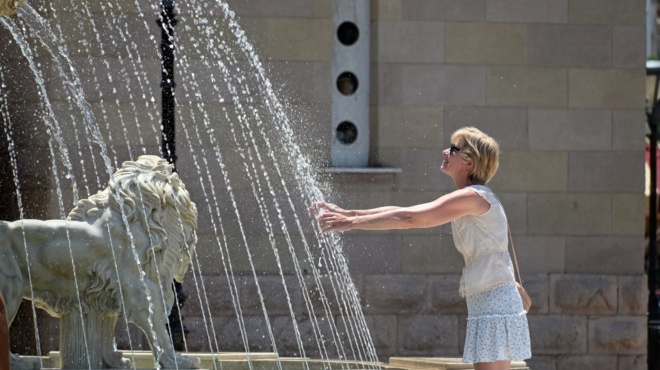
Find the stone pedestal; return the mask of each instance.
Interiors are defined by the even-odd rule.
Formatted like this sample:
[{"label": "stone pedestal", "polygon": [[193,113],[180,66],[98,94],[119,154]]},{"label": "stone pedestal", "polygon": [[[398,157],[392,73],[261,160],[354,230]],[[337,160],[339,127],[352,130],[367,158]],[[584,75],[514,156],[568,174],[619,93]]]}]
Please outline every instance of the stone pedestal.
[{"label": "stone pedestal", "polygon": [[[274,353],[253,353],[249,355],[251,366],[248,362],[248,356],[244,353],[239,352],[235,353],[222,353],[218,354],[202,353],[189,353],[188,355],[200,358],[200,369],[208,369],[221,368],[225,370],[271,370],[277,368],[276,362],[279,362],[283,370],[297,370],[358,369],[372,369],[378,367],[389,370],[440,370],[463,369],[474,369],[474,365],[462,363],[460,358],[417,358],[393,357],[389,359],[389,363],[378,363],[352,361],[286,358],[280,357]],[[130,351],[124,350],[124,358],[135,361],[135,368],[142,369],[151,369],[154,365],[152,353],[148,351],[134,351],[131,355]],[[45,368],[57,368],[60,361],[60,352],[50,352],[48,356],[43,358]],[[530,370],[524,361],[512,362],[511,370]]]},{"label": "stone pedestal", "polygon": [[[390,359],[387,369],[392,368],[410,370],[421,370],[430,369],[438,370],[461,369],[474,369],[473,364],[463,364],[460,358],[412,358],[394,357]],[[511,363],[511,370],[529,370],[524,361],[517,361]]]}]

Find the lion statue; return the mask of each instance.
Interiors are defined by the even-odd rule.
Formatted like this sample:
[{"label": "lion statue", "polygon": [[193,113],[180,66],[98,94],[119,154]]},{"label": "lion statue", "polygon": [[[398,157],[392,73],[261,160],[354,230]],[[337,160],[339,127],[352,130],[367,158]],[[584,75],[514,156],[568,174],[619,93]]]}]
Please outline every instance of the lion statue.
[{"label": "lion statue", "polygon": [[[1,247],[0,270],[0,293],[5,299],[7,316],[10,325],[23,298],[30,300],[53,316],[60,318],[60,348],[62,368],[125,368],[131,366],[114,347],[114,329],[119,316],[136,325],[146,334],[155,359],[162,368],[195,368],[199,359],[183,356],[175,352],[167,330],[168,314],[174,302],[173,279],[181,281],[189,265],[190,256],[196,243],[197,211],[184,185],[168,163],[161,157],[145,155],[134,161],[127,161],[114,174],[107,187],[91,197],[79,201],[66,220],[20,220],[12,222],[0,222]],[[12,368],[20,368],[21,357],[12,356]]]}]

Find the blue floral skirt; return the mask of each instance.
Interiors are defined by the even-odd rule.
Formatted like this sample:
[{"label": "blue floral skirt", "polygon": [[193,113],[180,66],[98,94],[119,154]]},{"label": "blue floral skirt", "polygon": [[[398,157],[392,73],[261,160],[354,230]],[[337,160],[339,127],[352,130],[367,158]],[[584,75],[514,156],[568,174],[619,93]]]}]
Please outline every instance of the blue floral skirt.
[{"label": "blue floral skirt", "polygon": [[463,363],[492,362],[502,360],[521,361],[531,357],[530,339],[527,319],[520,296],[514,284],[504,284],[484,292],[477,293],[466,297],[468,312],[466,338],[463,357]]}]

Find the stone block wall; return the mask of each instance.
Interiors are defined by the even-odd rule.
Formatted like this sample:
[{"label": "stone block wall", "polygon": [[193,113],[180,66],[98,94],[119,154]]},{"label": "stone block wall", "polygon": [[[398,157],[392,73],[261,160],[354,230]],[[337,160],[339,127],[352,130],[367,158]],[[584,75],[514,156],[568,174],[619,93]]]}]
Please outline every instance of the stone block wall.
[{"label": "stone block wall", "polygon": [[[438,169],[453,130],[473,124],[495,137],[502,147],[501,169],[490,184],[502,201],[508,215],[526,287],[535,302],[529,317],[534,357],[528,362],[534,370],[591,369],[641,369],[646,367],[646,281],[644,273],[644,188],[645,80],[644,1],[637,0],[371,0],[371,165],[401,168],[398,174],[331,174],[322,178],[333,186],[326,199],[350,208],[369,208],[386,204],[409,205],[430,201],[454,189],[452,181]],[[454,247],[448,225],[429,230],[344,233],[342,237],[347,258],[379,356],[461,356],[467,310],[457,291],[463,260]],[[269,76],[300,122],[307,150],[319,168],[329,164],[331,76],[333,25],[331,0],[228,0],[267,68]],[[113,113],[131,104],[129,95],[95,94],[94,84],[112,84],[108,76],[119,76],[119,66],[128,54],[123,45],[104,38],[110,74],[94,75],[86,58],[101,62],[99,50],[92,48],[90,56],[71,47],[74,59],[81,65],[93,110],[109,122],[102,128],[118,158],[128,157],[127,137]],[[38,162],[48,138],[28,134],[16,140],[28,173],[34,179],[26,189],[34,217],[59,217],[52,189],[47,188],[48,166]],[[243,349],[222,269],[210,261],[202,267],[210,298],[213,326],[221,350]],[[252,350],[271,350],[263,336],[264,318],[256,304],[249,278],[239,276],[239,286]],[[281,353],[291,354],[296,350],[283,297],[266,294],[274,335],[282,340]],[[191,298],[184,309],[191,350],[207,350],[208,340],[201,305]],[[10,90],[22,103],[14,109],[35,110],[36,94],[21,87],[27,68],[18,56],[0,51],[0,60],[21,68]],[[142,82],[157,93],[159,66],[147,38],[136,40],[149,79]],[[273,266],[256,259],[266,292],[275,292],[281,283]],[[294,291],[290,301],[302,332],[312,330],[300,295]],[[178,152],[182,178],[195,178],[189,147],[181,145]],[[145,31],[143,25],[131,20],[131,1],[121,1],[114,11],[126,13],[126,28],[135,35]],[[208,224],[200,224],[200,252],[211,250],[212,229]],[[154,119],[141,104],[132,120],[147,122]],[[190,60],[189,71],[201,74],[206,70],[198,60]],[[20,112],[17,123],[29,127],[36,119]],[[248,224],[249,232],[266,245],[266,234]],[[244,183],[237,183],[239,198],[249,196]],[[223,16],[211,12],[203,19],[212,23]],[[158,151],[156,138],[145,143],[148,150]],[[191,194],[200,194],[200,185],[190,181]],[[247,272],[247,261],[238,261],[237,271]],[[222,107],[207,102],[212,115]],[[96,15],[100,27],[114,27]],[[0,28],[0,41],[11,37]],[[57,14],[68,19],[70,8]],[[63,22],[64,32],[76,22]],[[64,97],[58,90],[52,92],[56,100]],[[119,88],[122,77],[112,80]],[[193,285],[185,288],[193,296]]]}]

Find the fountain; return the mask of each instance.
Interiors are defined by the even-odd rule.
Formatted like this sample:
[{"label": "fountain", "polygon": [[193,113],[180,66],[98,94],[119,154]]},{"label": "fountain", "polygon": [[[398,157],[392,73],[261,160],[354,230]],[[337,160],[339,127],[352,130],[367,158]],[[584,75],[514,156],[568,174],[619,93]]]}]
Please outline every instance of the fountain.
[{"label": "fountain", "polygon": [[[183,12],[189,24],[181,30],[191,43],[177,48],[182,90],[178,92],[183,143],[188,191],[165,161],[144,154],[152,153],[159,135],[152,124],[158,121],[159,112],[147,69],[154,64],[143,56],[121,15],[95,20],[88,3],[73,1],[70,9],[61,10],[52,3],[15,5],[14,1],[0,3],[4,17],[0,19],[21,59],[0,70],[0,111],[6,137],[19,215],[18,221],[5,223],[11,257],[0,268],[5,280],[0,288],[6,299],[11,323],[22,297],[32,302],[37,357],[12,357],[12,368],[118,368],[145,365],[138,338],[128,325],[133,322],[147,338],[151,364],[164,368],[188,368],[199,366],[195,356],[178,355],[167,333],[166,316],[175,299],[170,286],[172,278],[181,279],[189,263],[193,266],[187,277],[196,296],[204,342],[193,347],[210,353],[211,360],[202,366],[218,368],[229,356],[220,352],[212,298],[230,303],[243,347],[242,361],[250,370],[262,356],[253,350],[265,347],[276,355],[267,355],[269,366],[278,368],[351,367],[380,368],[337,236],[322,236],[306,209],[311,200],[323,198],[308,158],[302,155],[284,105],[278,99],[260,61],[226,3],[218,1],[213,9],[224,30],[213,29],[199,11],[210,4],[191,0]],[[32,184],[21,181],[24,157],[17,153],[22,144],[28,146],[41,141],[43,150],[34,156],[51,174],[36,181],[47,183],[58,212],[49,222],[25,218],[24,192]],[[60,319],[59,354],[42,356],[37,307]],[[274,319],[267,301],[272,292],[262,290],[264,267],[278,279],[284,306]],[[210,298],[204,270],[219,268],[229,290],[226,296]],[[14,93],[37,91],[34,114],[16,116]],[[12,90],[11,67],[23,65],[34,87]],[[239,292],[248,280],[259,298],[255,306],[247,306]],[[143,6],[135,1],[136,26],[149,30]],[[261,338],[254,338],[245,315],[261,322]],[[22,117],[35,117],[34,133],[16,123]],[[121,13],[124,2],[100,6],[108,14]],[[195,245],[197,212],[187,192],[200,206],[199,244]],[[82,25],[74,43],[62,27]],[[222,117],[223,137],[214,134],[218,123],[210,117]],[[122,55],[117,62],[107,57],[106,47]],[[116,31],[110,39],[102,38],[101,26]],[[277,354],[289,354],[299,359],[294,366]],[[199,70],[216,70],[221,82],[212,75],[200,75]],[[118,332],[125,355],[115,348],[114,341]],[[158,55],[158,43],[153,37],[146,39]],[[103,177],[108,175],[106,190],[93,194],[104,183]],[[220,104],[209,105],[201,91]],[[46,238],[44,229],[56,233]],[[68,204],[76,206],[67,216]],[[72,17],[68,24],[57,20]],[[167,223],[152,219],[161,216]]]}]

